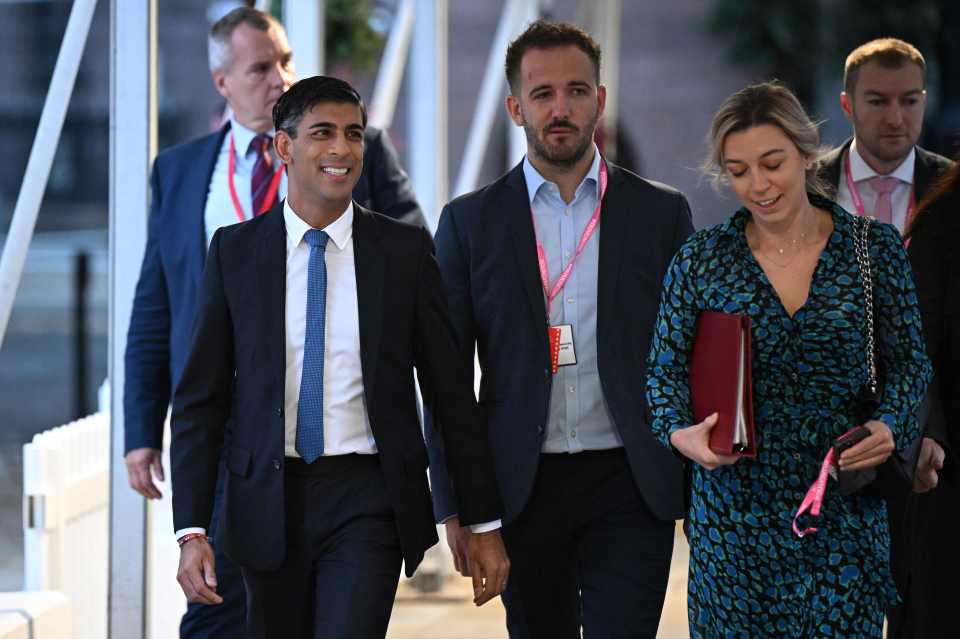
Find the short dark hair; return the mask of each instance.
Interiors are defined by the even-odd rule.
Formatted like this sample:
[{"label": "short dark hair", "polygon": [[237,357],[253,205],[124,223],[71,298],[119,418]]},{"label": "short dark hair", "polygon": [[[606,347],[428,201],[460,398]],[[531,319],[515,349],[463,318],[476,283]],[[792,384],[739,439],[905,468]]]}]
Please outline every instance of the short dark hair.
[{"label": "short dark hair", "polygon": [[214,23],[208,35],[208,54],[210,70],[214,71],[228,68],[232,62],[232,53],[230,49],[230,40],[234,31],[242,24],[263,32],[269,31],[271,27],[275,28],[283,32],[283,26],[270,14],[251,7],[237,7],[226,14]]},{"label": "short dark hair", "polygon": [[296,131],[304,114],[317,104],[325,102],[344,104],[356,104],[360,109],[363,128],[367,126],[367,115],[364,103],[358,92],[348,83],[338,78],[327,76],[314,76],[300,80],[292,85],[278,100],[273,109],[273,122],[276,131],[284,131],[292,138],[296,138]]},{"label": "short dark hair", "polygon": [[585,31],[576,25],[540,19],[531,24],[523,33],[510,43],[507,49],[505,63],[506,77],[512,93],[516,95],[519,89],[519,75],[522,58],[529,49],[544,49],[568,46],[575,46],[584,52],[590,59],[594,66],[595,80],[599,85],[601,58],[601,50],[599,44]]},{"label": "short dark hair", "polygon": [[846,93],[850,95],[854,93],[860,69],[868,62],[875,61],[884,69],[897,70],[909,63],[916,64],[924,73],[926,68],[925,61],[919,50],[912,45],[902,40],[894,38],[879,38],[866,43],[853,50],[845,60],[843,86]]}]

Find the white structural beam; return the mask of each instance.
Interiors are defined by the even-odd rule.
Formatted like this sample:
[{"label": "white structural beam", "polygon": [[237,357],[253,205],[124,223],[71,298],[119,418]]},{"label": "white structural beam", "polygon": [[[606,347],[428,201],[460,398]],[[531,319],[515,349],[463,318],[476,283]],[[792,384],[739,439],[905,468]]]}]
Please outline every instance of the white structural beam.
[{"label": "white structural beam", "polygon": [[305,78],[324,73],[325,65],[325,0],[285,0],[283,11],[284,25],[294,57],[294,65],[300,78]]},{"label": "white structural beam", "polygon": [[410,146],[410,174],[413,187],[431,230],[435,229],[442,206],[446,203],[448,190],[448,141],[447,136],[448,114],[448,0],[416,0],[414,34],[410,62],[409,119],[410,139],[414,141]]},{"label": "white structural beam", "polygon": [[369,124],[381,129],[387,129],[391,126],[407,60],[415,16],[414,0],[401,0],[397,13],[385,46],[377,76],[370,108]]},{"label": "white structural beam", "polygon": [[[526,137],[523,129],[514,125],[510,122],[508,128],[508,154],[507,163],[509,168],[519,162],[526,153]],[[518,20],[519,24],[518,33],[523,31],[528,25],[539,18],[541,8],[539,0],[517,0]]]},{"label": "white structural beam", "polygon": [[146,240],[149,203],[148,177],[156,148],[157,111],[156,59],[157,25],[156,0],[111,0],[110,110],[109,291],[108,367],[111,386],[111,424],[109,638],[114,639],[144,639],[147,635],[148,618],[146,585],[149,538],[147,534],[146,500],[129,488],[123,460],[124,442],[123,398],[125,345],[135,288]]},{"label": "white structural beam", "polygon": [[606,134],[604,151],[613,160],[617,160],[617,137],[619,90],[620,31],[622,8],[622,0],[606,0],[602,2],[590,3],[591,19],[590,27],[603,52],[600,82],[607,88],[607,99],[603,121],[604,129]]},{"label": "white structural beam", "polygon": [[477,183],[496,116],[504,107],[503,102],[504,89],[507,85],[503,74],[504,60],[508,44],[514,38],[529,24],[535,11],[528,0],[506,0],[492,43],[465,149],[453,193],[455,197],[473,190],[477,187]]},{"label": "white structural beam", "polygon": [[0,262],[0,344],[2,344],[50,172],[66,115],[97,0],[76,0],[73,4],[35,136]]}]

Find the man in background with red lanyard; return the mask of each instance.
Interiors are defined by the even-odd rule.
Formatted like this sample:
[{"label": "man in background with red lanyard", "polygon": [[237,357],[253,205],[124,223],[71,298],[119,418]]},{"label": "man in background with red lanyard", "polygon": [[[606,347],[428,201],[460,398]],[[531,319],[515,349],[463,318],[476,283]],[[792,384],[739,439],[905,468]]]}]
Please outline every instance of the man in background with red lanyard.
[{"label": "man in background with red lanyard", "polygon": [[[246,7],[232,10],[213,25],[208,39],[210,68],[215,89],[226,100],[230,120],[216,132],[166,150],[157,156],[151,177],[152,197],[148,239],[128,332],[124,394],[126,463],[131,486],[149,500],[161,497],[154,479],[163,480],[161,458],[163,430],[170,399],[185,364],[207,246],[218,228],[252,219],[286,196],[286,178],[272,145],[273,126],[272,109],[278,98],[296,80],[291,51],[282,25],[268,14]],[[426,226],[407,179],[384,132],[368,128],[364,135],[365,147],[363,173],[352,194],[359,204],[398,219]],[[216,557],[219,594],[224,603],[214,606],[191,604],[181,623],[181,637],[192,639],[244,637],[245,593],[239,569],[218,550]],[[218,510],[207,532],[214,538]]]},{"label": "man in background with red lanyard", "polygon": [[[870,41],[856,49],[846,58],[841,106],[853,127],[854,136],[822,159],[820,175],[836,192],[835,199],[843,208],[857,215],[871,215],[879,221],[892,224],[903,234],[910,228],[916,207],[936,178],[950,167],[951,160],[917,146],[923,123],[926,95],[924,86],[925,62],[921,53],[909,43],[892,37]],[[911,540],[904,523],[910,495],[904,494],[888,499],[888,515],[891,533],[891,564],[894,577],[907,605],[889,610],[891,637],[898,636],[897,629],[910,604],[907,593],[910,581],[918,578],[910,566]],[[914,490],[920,493],[937,486],[937,474],[944,461],[946,434],[930,425],[940,425],[935,419],[925,425]],[[908,243],[908,254],[914,257]]]},{"label": "man in background with red lanyard", "polygon": [[[588,637],[655,637],[667,584],[676,519],[683,517],[683,475],[680,460],[656,443],[647,424],[642,388],[663,276],[673,255],[693,230],[687,200],[676,190],[641,178],[605,160],[592,140],[607,97],[599,82],[600,48],[589,35],[574,25],[537,21],[510,45],[505,59],[510,93],[506,106],[511,119],[527,133],[527,158],[498,180],[445,206],[436,233],[437,255],[464,361],[471,364],[476,346],[482,371],[479,400],[487,415],[499,489],[504,503],[503,535],[513,566],[504,596],[511,639],[560,639]],[[435,515],[444,522],[457,570],[468,575],[457,496],[450,483],[441,444],[427,426]]]}]

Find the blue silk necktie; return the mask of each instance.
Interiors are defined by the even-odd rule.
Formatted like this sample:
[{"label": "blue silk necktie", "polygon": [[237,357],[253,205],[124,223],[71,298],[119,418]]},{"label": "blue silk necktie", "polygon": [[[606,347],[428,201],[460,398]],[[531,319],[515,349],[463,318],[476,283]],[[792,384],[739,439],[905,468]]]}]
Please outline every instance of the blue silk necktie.
[{"label": "blue silk necktie", "polygon": [[295,448],[297,452],[307,463],[311,463],[324,453],[323,426],[323,387],[325,332],[326,271],[324,255],[329,236],[323,231],[312,229],[306,232],[304,239],[311,246],[309,258],[305,340],[304,344],[302,374],[299,395]]}]

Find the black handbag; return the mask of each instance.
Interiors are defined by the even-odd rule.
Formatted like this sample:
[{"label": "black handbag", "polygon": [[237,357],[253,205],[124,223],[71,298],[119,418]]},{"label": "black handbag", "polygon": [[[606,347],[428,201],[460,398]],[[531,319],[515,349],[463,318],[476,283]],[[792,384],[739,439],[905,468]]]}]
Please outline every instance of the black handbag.
[{"label": "black handbag", "polygon": [[[860,470],[838,472],[839,489],[843,495],[859,494],[880,499],[911,492],[922,440],[920,435],[903,451],[894,450],[885,462],[877,467]],[[868,379],[857,398],[857,418],[861,424],[870,419],[878,407],[883,370],[878,371],[876,354],[875,321],[872,273],[868,248],[868,236],[872,217],[859,216],[855,218],[854,246],[864,292],[867,340]],[[924,424],[929,413],[929,398],[925,396],[917,412],[918,423]],[[850,437],[844,441],[836,441],[836,456],[850,445]]]}]

